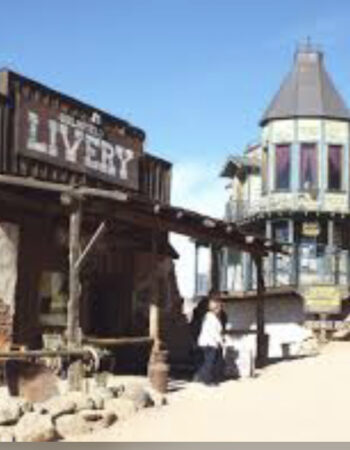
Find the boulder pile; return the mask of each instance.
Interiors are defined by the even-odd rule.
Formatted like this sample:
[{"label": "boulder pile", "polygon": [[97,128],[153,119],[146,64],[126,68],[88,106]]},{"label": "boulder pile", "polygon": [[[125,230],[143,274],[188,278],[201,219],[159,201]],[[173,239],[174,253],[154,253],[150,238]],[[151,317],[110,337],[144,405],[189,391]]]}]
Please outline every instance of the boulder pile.
[{"label": "boulder pile", "polygon": [[142,409],[150,407],[160,407],[166,403],[165,397],[143,383],[127,383],[123,385],[103,387],[94,385],[88,392],[67,392],[56,395],[43,402],[32,402],[24,398],[1,395],[0,402],[0,442],[50,442],[92,432],[106,428],[119,421],[125,420]]}]

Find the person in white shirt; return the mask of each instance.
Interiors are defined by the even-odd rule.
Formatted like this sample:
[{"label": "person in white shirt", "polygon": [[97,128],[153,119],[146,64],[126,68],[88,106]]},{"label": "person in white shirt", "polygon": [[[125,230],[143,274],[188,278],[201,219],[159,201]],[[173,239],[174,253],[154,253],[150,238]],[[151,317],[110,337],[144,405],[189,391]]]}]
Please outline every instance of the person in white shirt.
[{"label": "person in white shirt", "polygon": [[208,311],[204,318],[198,340],[198,346],[201,348],[203,356],[203,361],[194,378],[195,381],[201,382],[207,385],[214,385],[221,381],[223,369],[223,334],[224,330],[221,318],[222,314],[222,305],[220,300],[213,297],[209,302]]}]

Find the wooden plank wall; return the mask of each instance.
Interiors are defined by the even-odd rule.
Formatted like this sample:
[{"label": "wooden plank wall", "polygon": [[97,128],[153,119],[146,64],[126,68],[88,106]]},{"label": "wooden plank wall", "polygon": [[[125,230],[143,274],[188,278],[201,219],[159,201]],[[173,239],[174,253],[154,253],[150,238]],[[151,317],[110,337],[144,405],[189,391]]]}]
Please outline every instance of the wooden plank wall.
[{"label": "wooden plank wall", "polygon": [[140,161],[140,172],[139,170],[140,177],[139,184],[141,193],[153,200],[168,204],[170,203],[171,177],[171,164],[149,154],[145,154],[143,158]]},{"label": "wooden plank wall", "polygon": [[12,145],[13,135],[11,131],[13,117],[11,105],[7,97],[0,95],[0,172],[10,172],[11,170],[14,158],[12,151]]}]

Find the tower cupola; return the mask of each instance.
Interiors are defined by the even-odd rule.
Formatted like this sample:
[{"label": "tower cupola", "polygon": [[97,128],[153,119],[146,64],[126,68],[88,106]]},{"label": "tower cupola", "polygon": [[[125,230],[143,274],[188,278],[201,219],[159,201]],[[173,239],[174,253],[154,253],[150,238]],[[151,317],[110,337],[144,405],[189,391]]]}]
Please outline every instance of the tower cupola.
[{"label": "tower cupola", "polygon": [[299,47],[295,54],[293,67],[284,80],[279,90],[263,115],[260,122],[261,127],[265,125],[270,121],[278,119],[299,118],[322,118],[346,120],[350,120],[350,114],[345,102],[335,87],[330,77],[325,68],[324,63],[323,53],[308,42],[307,44]]}]

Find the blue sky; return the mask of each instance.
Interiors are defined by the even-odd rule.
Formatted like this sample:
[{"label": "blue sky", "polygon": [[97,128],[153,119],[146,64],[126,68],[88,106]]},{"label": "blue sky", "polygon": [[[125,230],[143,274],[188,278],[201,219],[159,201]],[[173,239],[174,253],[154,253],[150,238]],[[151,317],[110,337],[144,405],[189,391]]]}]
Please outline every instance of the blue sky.
[{"label": "blue sky", "polygon": [[325,50],[327,66],[344,97],[350,102],[350,58],[349,48],[350,2],[346,0],[323,1],[319,0],[154,0],[61,0],[57,2],[38,0],[5,1],[1,6],[0,53],[0,66],[8,66],[55,88],[130,121],[147,132],[147,149],[174,162],[174,203],[189,207],[214,215],[222,215],[224,201],[218,201],[218,196],[224,196],[224,182],[217,177],[219,169],[228,154],[237,152],[259,135],[258,120],[291,64],[296,44],[309,36]]},{"label": "blue sky", "polygon": [[6,65],[131,121],[147,131],[149,149],[179,164],[189,158],[208,158],[210,162],[223,160],[228,152],[237,150],[258,135],[257,121],[290,65],[296,43],[309,35],[325,48],[328,65],[345,96],[350,98],[350,67],[348,30],[350,22],[350,3],[346,0],[325,1],[229,0],[141,0],[58,1],[19,0],[3,2],[0,35],[0,65]]}]

